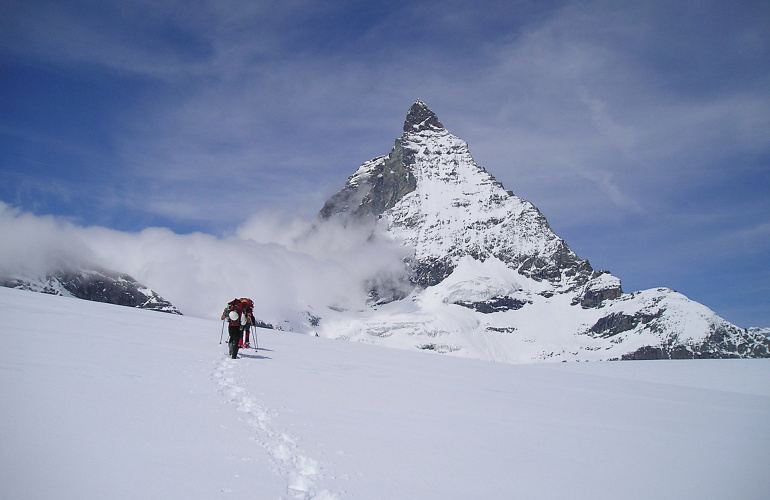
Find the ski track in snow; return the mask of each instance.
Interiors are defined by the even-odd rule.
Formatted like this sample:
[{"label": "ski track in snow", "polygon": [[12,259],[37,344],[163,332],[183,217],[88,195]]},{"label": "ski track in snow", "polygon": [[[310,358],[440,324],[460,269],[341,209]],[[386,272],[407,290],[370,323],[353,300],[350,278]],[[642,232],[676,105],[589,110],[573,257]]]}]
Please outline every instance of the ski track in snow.
[{"label": "ski track in snow", "polygon": [[218,391],[241,412],[245,414],[245,420],[256,433],[251,439],[264,447],[274,462],[274,471],[285,478],[287,482],[287,498],[303,500],[339,500],[340,496],[327,490],[316,490],[316,481],[323,477],[321,464],[313,458],[306,456],[297,444],[298,439],[284,431],[276,428],[271,423],[278,413],[273,409],[266,408],[237,382],[234,369],[237,361],[225,356],[218,363],[212,377],[217,384]]}]

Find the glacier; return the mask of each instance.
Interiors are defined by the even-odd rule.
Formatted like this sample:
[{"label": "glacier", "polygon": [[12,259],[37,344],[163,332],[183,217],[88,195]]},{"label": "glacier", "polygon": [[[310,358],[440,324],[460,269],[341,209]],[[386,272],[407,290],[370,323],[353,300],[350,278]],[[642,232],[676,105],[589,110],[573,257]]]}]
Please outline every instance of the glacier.
[{"label": "glacier", "polygon": [[243,350],[238,360],[229,359],[219,340],[222,322],[0,287],[0,405],[3,409],[0,498],[133,499],[137,498],[236,499],[263,498],[311,500],[377,499],[558,498],[597,499],[764,498],[770,486],[765,469],[770,432],[770,391],[766,383],[770,370],[767,360],[642,361],[631,363],[566,363],[510,364],[437,356],[259,328],[259,350]]}]

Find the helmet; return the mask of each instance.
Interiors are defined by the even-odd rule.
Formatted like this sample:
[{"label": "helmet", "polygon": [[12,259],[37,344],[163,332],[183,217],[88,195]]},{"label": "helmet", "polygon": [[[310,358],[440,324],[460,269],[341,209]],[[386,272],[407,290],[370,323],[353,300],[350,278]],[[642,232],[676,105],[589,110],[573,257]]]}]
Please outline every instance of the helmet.
[{"label": "helmet", "polygon": [[235,321],[237,321],[239,317],[238,313],[235,311],[230,311],[228,316],[230,320]]}]

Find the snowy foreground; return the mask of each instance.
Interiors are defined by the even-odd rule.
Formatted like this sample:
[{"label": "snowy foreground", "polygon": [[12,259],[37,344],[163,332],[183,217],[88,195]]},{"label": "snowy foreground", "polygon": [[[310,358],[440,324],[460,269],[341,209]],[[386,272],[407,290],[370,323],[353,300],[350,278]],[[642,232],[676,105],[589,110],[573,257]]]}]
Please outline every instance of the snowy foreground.
[{"label": "snowy foreground", "polygon": [[770,480],[766,472],[770,448],[770,360],[743,360],[574,363],[511,365],[440,356],[260,329],[258,352],[245,350],[239,360],[227,359],[219,322],[0,288],[0,441],[0,498],[157,499],[325,498],[392,499],[633,498],[767,498]]}]

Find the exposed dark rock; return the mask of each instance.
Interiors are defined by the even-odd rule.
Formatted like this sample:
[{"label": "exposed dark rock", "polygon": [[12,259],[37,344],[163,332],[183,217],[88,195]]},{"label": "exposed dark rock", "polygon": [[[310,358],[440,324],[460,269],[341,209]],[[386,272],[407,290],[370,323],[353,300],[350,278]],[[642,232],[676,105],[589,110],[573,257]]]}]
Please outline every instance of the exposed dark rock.
[{"label": "exposed dark rock", "polygon": [[729,324],[722,324],[714,329],[710,335],[703,341],[698,343],[681,343],[675,338],[657,346],[646,346],[626,355],[622,356],[623,360],[691,359],[718,359],[741,358],[770,358],[770,339],[762,335],[756,334]]},{"label": "exposed dark rock", "polygon": [[328,219],[336,215],[341,215],[350,213],[350,207],[359,205],[369,186],[354,186],[346,185],[346,187],[328,199],[322,208],[319,213],[319,217],[324,220]]},{"label": "exposed dark rock", "polygon": [[254,326],[261,328],[271,329],[275,329],[274,325],[255,318],[255,324]]},{"label": "exposed dark rock", "polygon": [[410,171],[404,166],[413,162],[410,151],[403,148],[397,143],[390,155],[384,161],[381,166],[370,179],[371,188],[362,200],[360,206],[353,212],[357,217],[379,216],[386,210],[392,207],[407,194],[416,189],[416,180]]},{"label": "exposed dark rock", "polygon": [[497,327],[487,326],[486,329],[487,331],[491,331],[499,333],[512,333],[514,332],[518,329],[514,327]]},{"label": "exposed dark rock", "polygon": [[[572,251],[564,240],[558,239],[557,249],[551,254],[545,255],[528,255],[519,253],[517,248],[504,245],[494,245],[497,249],[491,255],[507,263],[511,267],[517,269],[520,274],[539,281],[545,281],[558,285],[565,279],[571,283],[569,290],[577,290],[588,282],[595,274],[588,260],[581,259]],[[531,211],[532,220],[531,225],[544,234],[553,233],[546,219],[539,210],[535,209]]]},{"label": "exposed dark rock", "polygon": [[429,344],[422,344],[416,346],[418,349],[432,351],[443,354],[449,353],[461,350],[460,347],[444,344],[437,344],[431,343]]},{"label": "exposed dark rock", "polygon": [[356,220],[364,220],[370,217],[379,217],[382,213],[391,208],[407,194],[416,189],[416,179],[407,166],[413,163],[413,151],[404,148],[398,139],[396,144],[388,156],[372,160],[371,165],[371,172],[367,175],[356,178],[354,183],[351,178],[343,189],[326,201],[318,215],[323,219],[328,219],[336,215],[346,215]]},{"label": "exposed dark rock", "polygon": [[622,294],[622,287],[620,281],[616,278],[612,277],[608,271],[595,272],[587,284],[582,294],[579,298],[579,303],[584,309],[601,307],[604,301],[618,299]]},{"label": "exposed dark rock", "polygon": [[403,128],[403,132],[413,132],[432,129],[443,129],[444,127],[440,122],[434,112],[427,107],[422,101],[418,100],[409,108]]},{"label": "exposed dark rock", "polygon": [[455,267],[454,263],[449,258],[444,259],[428,259],[418,262],[408,262],[409,277],[410,281],[415,284],[424,287],[434,286],[442,281],[451,274]]},{"label": "exposed dark rock", "polygon": [[39,286],[34,286],[27,280],[16,278],[0,277],[0,286],[4,287],[37,292],[54,295],[61,295],[61,293],[54,287],[46,283],[42,284]]},{"label": "exposed dark rock", "polygon": [[321,317],[313,315],[313,314],[308,311],[305,312],[305,313],[307,317],[309,324],[314,327],[318,327],[320,325],[321,321]]},{"label": "exposed dark rock", "polygon": [[455,304],[486,314],[511,310],[516,310],[520,309],[531,302],[514,298],[507,296],[498,296],[485,301],[470,302],[464,301],[456,301]]},{"label": "exposed dark rock", "polygon": [[170,313],[175,314],[182,314],[179,310],[169,302],[155,292],[137,281],[129,275],[103,269],[57,271],[49,273],[42,279],[24,279],[20,278],[0,280],[0,285],[58,295],[65,291],[74,297],[81,299]]},{"label": "exposed dark rock", "polygon": [[645,314],[629,315],[621,313],[613,313],[609,315],[601,318],[588,330],[588,333],[595,337],[606,338],[612,337],[626,331],[634,329],[640,324],[647,324],[660,315],[651,315]]},{"label": "exposed dark rock", "polygon": [[586,308],[598,308],[606,300],[613,300],[619,298],[622,294],[622,289],[618,287],[619,288],[613,288],[594,290],[587,291],[581,298],[580,303],[581,307]]}]

